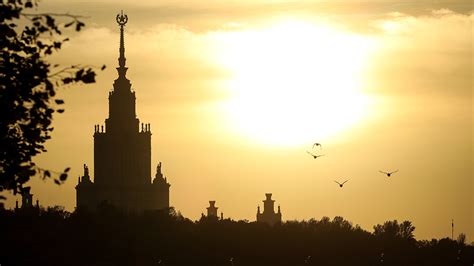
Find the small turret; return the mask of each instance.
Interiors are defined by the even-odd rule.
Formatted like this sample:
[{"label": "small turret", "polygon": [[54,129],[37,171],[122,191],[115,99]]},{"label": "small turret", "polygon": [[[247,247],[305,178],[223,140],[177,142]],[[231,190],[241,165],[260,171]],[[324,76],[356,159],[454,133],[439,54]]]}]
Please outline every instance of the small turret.
[{"label": "small turret", "polygon": [[18,201],[15,202],[15,210],[19,211],[20,210],[23,212],[35,212],[39,211],[39,200],[36,200],[36,205],[34,205],[33,200],[33,194],[31,194],[31,188],[27,187],[28,188],[24,188],[21,192],[21,208],[19,205]]},{"label": "small turret", "polygon": [[262,202],[264,203],[264,207],[263,212],[260,212],[260,205],[259,207],[258,205],[256,219],[257,217],[257,222],[263,222],[272,225],[276,224],[281,223],[281,218],[282,216],[280,206],[278,206],[278,211],[279,212],[275,213],[274,208],[274,200],[272,200],[272,193],[266,193],[266,199]]},{"label": "small turret", "polygon": [[21,208],[23,209],[25,208],[29,208],[33,207],[33,194],[30,193],[30,188],[25,188],[21,193],[22,200],[22,204]]},{"label": "small turret", "polygon": [[209,201],[210,206],[208,207],[207,208],[207,217],[216,217],[217,219],[218,215],[218,211],[217,213],[218,207],[215,206],[216,201]]}]

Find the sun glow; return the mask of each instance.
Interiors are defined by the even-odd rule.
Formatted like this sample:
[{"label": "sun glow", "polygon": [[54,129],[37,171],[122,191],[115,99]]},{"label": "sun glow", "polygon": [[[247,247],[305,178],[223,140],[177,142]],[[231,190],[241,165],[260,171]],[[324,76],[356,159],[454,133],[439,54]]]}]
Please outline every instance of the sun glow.
[{"label": "sun glow", "polygon": [[366,116],[370,98],[362,93],[364,63],[368,57],[372,42],[367,38],[335,30],[330,27],[303,22],[285,22],[260,30],[232,32],[224,34],[225,48],[219,58],[223,67],[229,71],[231,76],[225,86],[230,92],[229,101],[225,103],[225,115],[230,125],[248,138],[261,143],[282,146],[292,146],[324,139],[349,128]]}]

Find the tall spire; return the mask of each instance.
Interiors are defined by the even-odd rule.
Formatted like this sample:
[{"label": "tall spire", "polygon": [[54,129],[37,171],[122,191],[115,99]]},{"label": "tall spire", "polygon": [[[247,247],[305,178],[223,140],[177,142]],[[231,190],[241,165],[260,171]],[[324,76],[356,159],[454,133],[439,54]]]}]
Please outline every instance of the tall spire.
[{"label": "tall spire", "polygon": [[128,68],[126,67],[125,66],[126,60],[125,55],[124,34],[124,27],[125,25],[128,21],[128,16],[123,14],[123,9],[120,14],[117,14],[116,19],[117,22],[120,27],[120,40],[119,57],[118,59],[119,67],[117,67],[118,75],[119,73],[119,78],[125,78],[126,72]]}]

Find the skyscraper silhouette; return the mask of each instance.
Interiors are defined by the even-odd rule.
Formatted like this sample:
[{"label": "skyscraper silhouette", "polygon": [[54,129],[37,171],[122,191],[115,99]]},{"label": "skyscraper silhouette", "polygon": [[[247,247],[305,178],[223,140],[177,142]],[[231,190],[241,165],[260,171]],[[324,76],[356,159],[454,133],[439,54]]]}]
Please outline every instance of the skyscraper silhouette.
[{"label": "skyscraper silhouette", "polygon": [[84,164],[84,175],[80,177],[77,187],[77,207],[95,208],[100,204],[107,203],[125,211],[137,211],[163,209],[169,207],[169,184],[161,171],[161,161],[158,165],[155,179],[151,183],[151,133],[150,124],[141,124],[136,116],[135,105],[136,98],[130,82],[126,77],[127,68],[126,66],[124,36],[124,27],[128,20],[127,16],[122,13],[116,18],[120,28],[120,43],[118,63],[118,78],[114,81],[113,89],[109,94],[109,116],[105,121],[105,128],[96,124],[94,132],[94,183],[90,177],[88,167]]}]

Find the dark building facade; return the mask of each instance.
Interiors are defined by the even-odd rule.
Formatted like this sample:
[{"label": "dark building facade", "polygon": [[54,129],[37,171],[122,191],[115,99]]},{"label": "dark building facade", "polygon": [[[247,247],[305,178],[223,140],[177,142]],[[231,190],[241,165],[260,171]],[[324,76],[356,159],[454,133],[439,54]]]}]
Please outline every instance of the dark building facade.
[{"label": "dark building facade", "polygon": [[127,211],[138,211],[163,209],[169,207],[169,184],[161,171],[161,161],[158,165],[155,177],[151,183],[151,133],[150,124],[141,124],[136,115],[136,100],[135,93],[131,87],[131,82],[126,77],[127,68],[125,56],[124,33],[124,27],[128,20],[126,15],[117,15],[117,21],[120,27],[120,43],[118,63],[118,78],[114,81],[113,89],[109,94],[109,116],[105,121],[105,125],[95,125],[94,130],[94,182],[91,179],[88,167],[84,164],[84,173],[76,186],[77,196],[77,207],[95,208],[100,204],[106,203]]},{"label": "dark building facade", "polygon": [[278,206],[278,212],[274,212],[274,202],[276,202],[270,198],[272,198],[272,194],[270,193],[266,193],[266,198],[263,202],[264,204],[264,208],[263,212],[260,212],[260,206],[258,206],[257,211],[257,222],[261,222],[266,223],[270,225],[275,225],[273,224],[281,223],[282,219],[282,216],[280,206]]},{"label": "dark building facade", "polygon": [[217,219],[218,215],[218,207],[215,206],[216,201],[209,201],[210,206],[208,207],[207,208],[207,217],[216,217]]}]

